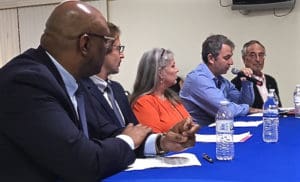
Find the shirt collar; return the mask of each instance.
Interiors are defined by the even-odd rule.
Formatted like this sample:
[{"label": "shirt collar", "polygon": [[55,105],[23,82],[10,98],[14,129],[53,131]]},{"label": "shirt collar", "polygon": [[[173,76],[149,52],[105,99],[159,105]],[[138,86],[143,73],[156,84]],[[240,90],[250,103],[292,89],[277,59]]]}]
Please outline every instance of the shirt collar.
[{"label": "shirt collar", "polygon": [[104,91],[108,84],[109,81],[110,83],[109,79],[108,81],[104,80],[96,75],[91,76],[90,78],[102,93],[104,93]]},{"label": "shirt collar", "polygon": [[222,81],[223,81],[224,77],[223,79],[223,76],[219,75],[220,76],[215,76],[205,63],[201,63],[205,66],[202,67],[204,68],[206,73],[207,73],[207,77],[211,79],[211,80],[215,80],[216,79]]},{"label": "shirt collar", "polygon": [[75,79],[61,64],[53,57],[46,51],[47,55],[48,55],[60,74],[66,87],[66,89],[70,97],[74,96],[75,93],[78,88],[78,85]]},{"label": "shirt collar", "polygon": [[253,77],[259,80],[259,81],[263,81],[263,83],[265,79],[265,75],[263,73],[262,76],[258,76],[253,74]]}]

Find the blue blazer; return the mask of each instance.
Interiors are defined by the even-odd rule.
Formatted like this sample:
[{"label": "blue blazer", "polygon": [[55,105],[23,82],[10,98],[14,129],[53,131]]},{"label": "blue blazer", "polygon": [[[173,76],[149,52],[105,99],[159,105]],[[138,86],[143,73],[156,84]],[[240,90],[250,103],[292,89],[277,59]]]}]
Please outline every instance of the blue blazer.
[{"label": "blue blazer", "polygon": [[104,140],[100,140],[96,138],[88,139],[83,133],[75,111],[71,101],[66,91],[64,83],[57,69],[41,46],[37,49],[30,49],[12,60],[0,69],[0,161],[0,181],[24,181],[54,182],[58,179],[67,182],[97,181],[124,169],[135,160],[135,154],[123,140],[116,138],[109,138]]},{"label": "blue blazer", "polygon": [[[114,137],[122,132],[124,128],[120,124],[113,110],[102,93],[93,82],[91,79],[87,78],[81,80],[80,84],[82,87],[83,93],[85,97],[85,101],[86,111],[91,111],[86,113],[87,118],[89,133],[90,137],[93,137],[103,139],[109,137]],[[112,81],[111,85],[112,87],[113,93],[122,113],[126,125],[129,123],[137,124],[138,122],[131,108],[126,95],[125,96],[125,91],[123,87],[117,81]],[[144,144],[140,146],[137,150],[135,150],[137,156],[143,157]]]}]

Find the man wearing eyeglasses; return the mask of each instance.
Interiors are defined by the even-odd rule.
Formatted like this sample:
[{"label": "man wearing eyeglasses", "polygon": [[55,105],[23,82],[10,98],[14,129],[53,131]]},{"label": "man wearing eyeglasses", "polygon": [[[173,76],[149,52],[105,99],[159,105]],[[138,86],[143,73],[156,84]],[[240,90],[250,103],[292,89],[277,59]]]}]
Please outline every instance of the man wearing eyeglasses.
[{"label": "man wearing eyeglasses", "polygon": [[[137,123],[136,119],[131,111],[130,107],[126,105],[128,99],[125,94],[124,88],[116,81],[109,79],[110,75],[119,73],[119,69],[121,62],[124,57],[123,51],[124,53],[125,46],[120,44],[120,30],[117,26],[112,23],[108,22],[108,26],[110,31],[110,36],[115,39],[112,43],[107,50],[104,62],[99,73],[88,78],[82,80],[82,84],[84,87],[86,100],[90,102],[86,102],[86,110],[89,111],[97,110],[94,112],[87,112],[87,117],[89,129],[89,133],[92,137],[96,137],[102,139],[113,136],[120,131],[121,128],[130,123],[138,124]],[[99,116],[93,113],[100,113],[100,115],[107,120],[99,120],[98,118]],[[109,95],[110,90],[107,88],[110,88],[113,93],[112,99]],[[110,122],[107,124],[99,124],[100,122],[104,123],[104,121]],[[107,127],[101,127],[105,125]],[[115,104],[116,108],[113,107]],[[88,104],[93,103],[95,104]]]},{"label": "man wearing eyeglasses", "polygon": [[54,182],[58,181],[87,182],[95,182],[124,169],[135,160],[136,156],[132,149],[125,140],[126,136],[131,138],[135,147],[139,147],[146,136],[151,132],[150,128],[141,125],[128,127],[122,132],[123,137],[113,137],[102,140],[90,137],[86,128],[86,122],[83,102],[78,84],[81,78],[92,76],[100,71],[107,50],[114,38],[109,37],[109,30],[105,18],[96,8],[84,2],[71,0],[73,1],[65,1],[57,6],[48,18],[44,32],[40,40],[40,46],[36,49],[30,49],[21,54],[2,67],[0,71],[0,167],[0,181],[21,181]]},{"label": "man wearing eyeglasses", "polygon": [[[136,125],[138,122],[129,104],[128,99],[123,88],[119,82],[109,79],[110,74],[118,74],[121,61],[124,57],[123,51],[125,47],[120,44],[120,28],[111,23],[108,23],[110,31],[110,35],[116,39],[108,50],[102,67],[100,73],[97,74],[81,81],[82,82],[86,103],[87,117],[89,129],[89,133],[92,138],[104,139],[108,137],[113,137],[120,134],[120,132],[127,128],[128,125]],[[138,157],[160,155],[170,151],[180,151],[186,148],[194,145],[195,133],[200,127],[189,121],[179,123],[164,135],[160,134],[151,134],[146,138],[141,146],[137,148],[132,147],[135,151]],[[189,134],[188,135],[187,140],[183,139],[182,134],[177,131],[183,131]],[[130,143],[131,138],[127,138],[128,143]],[[110,96],[112,90],[114,97]],[[117,108],[113,108],[115,104]]]},{"label": "man wearing eyeglasses", "polygon": [[[261,108],[263,107],[263,103],[266,101],[269,88],[270,89],[275,89],[276,94],[278,98],[279,103],[278,104],[280,108],[281,106],[281,102],[279,96],[279,92],[276,80],[271,76],[267,74],[264,74],[262,70],[263,70],[265,59],[266,53],[264,45],[259,42],[260,41],[255,40],[251,40],[249,41],[243,45],[243,48],[241,52],[242,54],[242,58],[245,65],[245,67],[249,68],[253,70],[253,77],[262,82],[264,84],[260,85],[253,85],[255,95],[255,99],[253,104],[252,107],[257,108]],[[240,90],[241,88],[241,80],[237,77],[235,77],[231,82]]]}]

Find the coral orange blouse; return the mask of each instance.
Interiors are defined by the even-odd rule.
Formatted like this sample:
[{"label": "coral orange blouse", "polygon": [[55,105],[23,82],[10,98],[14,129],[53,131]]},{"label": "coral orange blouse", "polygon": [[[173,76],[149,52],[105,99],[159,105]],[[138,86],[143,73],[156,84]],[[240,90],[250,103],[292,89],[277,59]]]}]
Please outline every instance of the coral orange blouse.
[{"label": "coral orange blouse", "polygon": [[153,133],[160,133],[169,131],[175,124],[190,116],[188,112],[184,107],[183,104],[178,104],[174,105],[168,100],[163,100],[156,96],[152,95],[146,95],[139,97],[135,103],[132,107],[133,110],[135,115],[139,122],[152,128]]}]

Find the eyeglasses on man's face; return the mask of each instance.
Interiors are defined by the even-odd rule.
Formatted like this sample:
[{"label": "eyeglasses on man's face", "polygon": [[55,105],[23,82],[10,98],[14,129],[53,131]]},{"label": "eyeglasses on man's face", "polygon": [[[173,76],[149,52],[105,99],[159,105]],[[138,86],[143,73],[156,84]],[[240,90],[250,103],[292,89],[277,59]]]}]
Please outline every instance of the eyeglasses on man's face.
[{"label": "eyeglasses on man's face", "polygon": [[97,37],[103,39],[106,49],[107,48],[112,44],[115,39],[115,38],[107,36],[97,34],[93,33],[85,33],[86,35],[91,36]]},{"label": "eyeglasses on man's face", "polygon": [[246,55],[251,59],[264,59],[266,55],[264,54],[266,53],[257,53],[259,54],[252,52]]},{"label": "eyeglasses on man's face", "polygon": [[123,53],[125,48],[125,46],[124,45],[120,45],[116,46],[117,45],[113,45],[111,46],[120,52],[118,53]]}]

